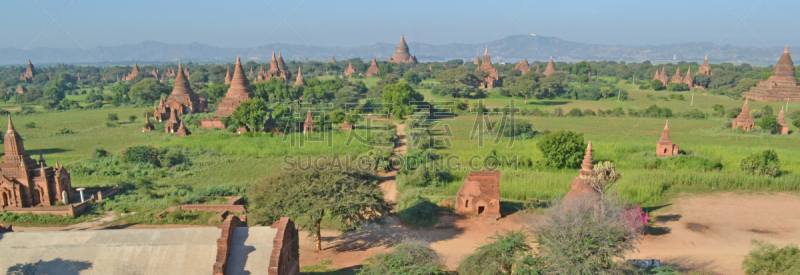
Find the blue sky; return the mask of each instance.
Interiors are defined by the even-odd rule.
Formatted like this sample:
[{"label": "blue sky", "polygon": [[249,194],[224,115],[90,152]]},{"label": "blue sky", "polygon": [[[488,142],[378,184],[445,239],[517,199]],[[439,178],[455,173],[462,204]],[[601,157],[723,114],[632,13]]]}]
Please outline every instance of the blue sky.
[{"label": "blue sky", "polygon": [[632,45],[665,44],[689,42],[707,42],[762,47],[800,44],[800,16],[800,1],[751,0],[663,1],[634,0],[618,1],[541,1],[537,0],[505,1],[498,0],[480,1],[331,1],[309,0],[264,1],[148,0],[126,1],[104,0],[4,0],[0,2],[0,47],[35,48],[45,47],[70,48],[134,44],[147,40],[183,44],[195,42],[214,46],[243,48],[272,43],[304,44],[330,46],[346,46],[369,45],[378,42],[396,43],[400,34],[405,34],[407,41],[435,44],[461,43],[484,43],[510,35],[532,33],[586,43]]}]

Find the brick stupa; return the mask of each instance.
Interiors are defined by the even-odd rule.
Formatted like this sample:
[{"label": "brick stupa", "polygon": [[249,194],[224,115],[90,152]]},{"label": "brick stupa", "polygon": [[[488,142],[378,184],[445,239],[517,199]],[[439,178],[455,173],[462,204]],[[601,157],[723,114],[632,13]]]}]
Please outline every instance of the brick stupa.
[{"label": "brick stupa", "polygon": [[521,75],[525,75],[526,73],[530,72],[530,65],[528,64],[527,57],[525,57],[525,58],[516,64],[514,68],[515,70],[519,70],[521,73]]},{"label": "brick stupa", "polygon": [[166,110],[160,110],[157,108],[156,112],[159,113],[163,116],[171,110],[175,110],[178,116],[186,114],[198,113],[206,111],[206,102],[202,99],[193,91],[189,82],[184,74],[184,70],[182,70],[182,63],[179,63],[179,69],[174,83],[174,87],[171,93],[164,103]]},{"label": "brick stupa", "polygon": [[757,84],[756,87],[751,88],[749,92],[743,94],[743,97],[763,101],[783,101],[800,102],[800,86],[795,75],[795,68],[789,52],[789,47],[787,46],[783,54],[775,66],[772,74],[767,80]]},{"label": "brick stupa", "polygon": [[312,115],[310,107],[307,113],[307,117],[304,123],[303,128],[303,133],[313,133],[313,120]]},{"label": "brick stupa", "polygon": [[263,70],[263,67],[259,72],[256,78],[256,82],[269,81],[272,79],[280,79],[287,83],[288,83],[291,78],[291,74],[286,68],[281,54],[279,52],[279,57],[277,59],[273,49],[271,61],[270,62],[270,68],[266,71]]},{"label": "brick stupa", "polygon": [[680,72],[680,68],[678,67],[676,70],[676,72],[671,79],[670,82],[675,83],[682,83],[683,81],[683,77],[682,77]]},{"label": "brick stupa", "polygon": [[[231,83],[231,79],[230,70],[231,69],[227,68],[226,75],[224,81],[225,84],[229,84]],[[251,73],[250,73],[252,77],[252,67],[251,69]]]},{"label": "brick stupa", "polygon": [[352,73],[356,72],[352,66],[352,62],[349,62],[348,68],[344,71],[344,75],[347,77],[350,77]]},{"label": "brick stupa", "polygon": [[592,149],[591,140],[588,143],[586,152],[579,171],[579,175],[573,179],[571,186],[564,200],[565,205],[569,205],[575,201],[580,201],[585,199],[592,200],[596,200],[598,195],[597,191],[586,181],[592,176],[592,171],[594,167],[593,162]]},{"label": "brick stupa", "polygon": [[375,76],[379,75],[379,67],[375,58],[374,56],[371,64],[366,73],[367,78],[368,77],[371,76]]},{"label": "brick stupa", "polygon": [[479,66],[476,70],[481,71],[488,73],[488,76],[481,81],[480,87],[486,89],[490,89],[498,86],[499,75],[497,69],[493,67],[490,56],[488,53],[488,44],[485,49],[484,55]]},{"label": "brick stupa", "polygon": [[500,208],[499,186],[500,184],[501,172],[492,170],[483,170],[481,171],[473,171],[469,173],[463,182],[456,195],[455,212],[460,215],[475,215],[498,219],[501,217]]},{"label": "brick stupa", "polygon": [[175,133],[176,133],[177,136],[187,136],[191,134],[191,133],[185,126],[183,121],[181,120],[178,128]]},{"label": "brick stupa", "polygon": [[307,85],[302,74],[302,67],[298,67],[298,72],[295,84],[293,85],[296,87],[301,86],[305,86]]},{"label": "brick stupa", "polygon": [[127,81],[131,80],[138,75],[139,71],[139,68],[136,62],[135,62],[132,70],[129,74],[125,75],[122,79],[122,81]]},{"label": "brick stupa", "polygon": [[679,145],[672,143],[670,136],[668,125],[668,120],[662,132],[661,138],[658,140],[657,145],[656,155],[660,157],[664,157],[669,156],[678,155],[679,151]]},{"label": "brick stupa", "polygon": [[777,131],[778,133],[783,134],[785,135],[789,133],[789,126],[785,119],[785,114],[784,109],[782,106],[781,109],[777,118],[777,121],[779,125],[779,129]]},{"label": "brick stupa", "polygon": [[388,62],[401,64],[406,63],[410,63],[417,64],[417,59],[409,53],[409,48],[404,39],[404,35],[401,35],[401,38],[396,48],[396,52],[393,56],[389,58]]},{"label": "brick stupa", "polygon": [[149,116],[146,112],[145,114],[145,124],[142,128],[142,132],[149,132],[153,130],[154,130],[154,126],[152,125],[150,121]]},{"label": "brick stupa", "polygon": [[709,76],[711,76],[712,75],[711,68],[708,62],[708,58],[706,54],[703,64],[700,67],[700,68],[698,72],[699,74],[703,74]]},{"label": "brick stupa", "polygon": [[20,76],[19,80],[27,83],[31,83],[34,76],[36,75],[35,70],[33,65],[29,58],[27,65],[26,71]]},{"label": "brick stupa", "polygon": [[226,94],[226,97],[221,100],[215,117],[211,118],[205,118],[201,120],[202,127],[206,129],[211,128],[215,128],[224,129],[226,126],[221,121],[222,117],[226,117],[231,115],[235,109],[241,102],[252,99],[255,95],[246,77],[239,57],[237,57],[236,65],[235,67],[230,86]]},{"label": "brick stupa", "polygon": [[546,76],[548,76],[556,71],[553,60],[552,56],[551,56],[545,70],[544,70],[543,74]]},{"label": "brick stupa", "polygon": [[732,125],[732,129],[736,129],[740,128],[745,131],[749,131],[753,129],[755,125],[755,121],[750,114],[748,100],[747,98],[739,115],[733,120]]}]

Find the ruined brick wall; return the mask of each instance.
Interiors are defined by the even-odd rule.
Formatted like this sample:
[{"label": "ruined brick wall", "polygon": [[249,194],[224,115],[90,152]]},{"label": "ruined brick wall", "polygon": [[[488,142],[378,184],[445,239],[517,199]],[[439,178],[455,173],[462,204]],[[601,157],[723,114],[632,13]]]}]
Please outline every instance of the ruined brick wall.
[{"label": "ruined brick wall", "polygon": [[247,211],[243,205],[229,205],[181,205],[181,210],[188,211],[198,211],[217,212],[221,212],[225,211],[239,213],[243,213]]},{"label": "ruined brick wall", "polygon": [[230,254],[230,247],[233,233],[235,228],[241,226],[245,226],[238,217],[234,215],[229,215],[219,227],[222,229],[221,237],[217,241],[217,249],[216,260],[213,266],[213,275],[224,275],[226,270],[228,258]]},{"label": "ruined brick wall", "polygon": [[293,221],[288,218],[284,217],[270,226],[273,228],[277,228],[277,232],[273,242],[273,249],[269,261],[270,261],[268,274],[273,275],[295,274],[299,274],[299,247],[298,232]]}]

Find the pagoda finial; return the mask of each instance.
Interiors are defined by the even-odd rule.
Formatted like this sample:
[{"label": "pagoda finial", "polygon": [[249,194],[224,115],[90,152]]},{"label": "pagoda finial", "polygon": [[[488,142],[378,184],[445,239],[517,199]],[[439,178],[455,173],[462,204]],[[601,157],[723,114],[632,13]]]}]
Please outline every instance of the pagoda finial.
[{"label": "pagoda finial", "polygon": [[592,146],[591,141],[589,141],[587,147],[585,155],[583,160],[581,164],[581,168],[579,172],[581,177],[584,178],[588,178],[591,174],[594,167],[593,160],[592,150]]},{"label": "pagoda finial", "polygon": [[40,163],[44,161],[43,154],[41,150],[39,150],[39,159]]},{"label": "pagoda finial", "polygon": [[7,130],[8,132],[15,131],[11,118],[10,113],[8,116],[8,128]]},{"label": "pagoda finial", "polygon": [[[276,61],[276,58],[275,53],[273,48],[272,53],[272,61]],[[238,61],[238,56],[237,59]]]},{"label": "pagoda finial", "polygon": [[488,43],[485,48],[485,52],[484,55],[488,55]]}]

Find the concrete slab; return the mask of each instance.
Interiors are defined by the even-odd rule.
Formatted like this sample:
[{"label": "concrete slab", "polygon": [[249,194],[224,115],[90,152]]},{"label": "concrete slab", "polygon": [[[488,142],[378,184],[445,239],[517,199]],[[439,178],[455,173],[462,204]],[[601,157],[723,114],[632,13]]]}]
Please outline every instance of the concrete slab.
[{"label": "concrete slab", "polygon": [[234,229],[231,245],[231,253],[228,259],[226,274],[233,275],[264,274],[268,271],[270,259],[273,247],[273,241],[277,233],[277,229],[269,227],[239,227]]}]

